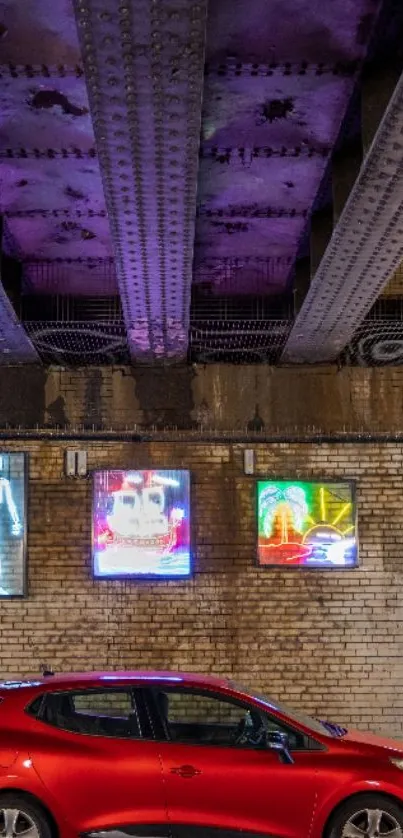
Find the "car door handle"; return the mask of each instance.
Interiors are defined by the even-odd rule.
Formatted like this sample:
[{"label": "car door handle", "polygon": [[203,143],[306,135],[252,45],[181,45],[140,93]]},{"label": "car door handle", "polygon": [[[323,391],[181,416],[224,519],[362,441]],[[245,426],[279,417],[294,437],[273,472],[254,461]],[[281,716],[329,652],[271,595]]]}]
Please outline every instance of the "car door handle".
[{"label": "car door handle", "polygon": [[201,774],[201,771],[191,765],[183,765],[179,767],[175,767],[171,768],[171,773],[179,776],[186,779],[190,779],[196,776]]}]

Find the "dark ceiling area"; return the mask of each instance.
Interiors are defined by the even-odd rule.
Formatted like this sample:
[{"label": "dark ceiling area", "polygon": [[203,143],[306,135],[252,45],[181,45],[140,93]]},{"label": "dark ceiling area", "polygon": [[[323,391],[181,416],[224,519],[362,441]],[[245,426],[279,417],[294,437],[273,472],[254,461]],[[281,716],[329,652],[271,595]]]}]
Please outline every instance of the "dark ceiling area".
[{"label": "dark ceiling area", "polygon": [[0,82],[3,90],[0,129],[1,273],[0,300],[0,363],[90,364],[255,363],[397,364],[403,361],[403,46],[403,4],[398,0],[171,0],[41,0],[0,0]]}]

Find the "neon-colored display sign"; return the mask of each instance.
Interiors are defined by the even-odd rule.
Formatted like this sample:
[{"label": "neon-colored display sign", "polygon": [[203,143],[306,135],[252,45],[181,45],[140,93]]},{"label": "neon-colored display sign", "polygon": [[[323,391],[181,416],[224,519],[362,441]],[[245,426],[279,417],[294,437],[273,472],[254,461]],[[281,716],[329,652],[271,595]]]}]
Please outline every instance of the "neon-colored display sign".
[{"label": "neon-colored display sign", "polygon": [[351,567],[356,565],[358,557],[356,526],[356,515],[353,486],[350,482],[308,482],[279,480],[273,481],[259,481],[257,486],[258,502],[258,562],[260,566],[277,565],[287,567],[297,566],[314,567]]},{"label": "neon-colored display sign", "polygon": [[93,568],[95,577],[178,577],[189,576],[191,571],[189,511],[189,472],[180,470],[163,470],[121,471],[114,470],[95,473],[94,478],[93,528]]},{"label": "neon-colored display sign", "polygon": [[15,596],[21,596],[25,595],[26,579],[26,477],[26,461],[24,453],[10,453],[2,452],[0,456],[0,597]]}]

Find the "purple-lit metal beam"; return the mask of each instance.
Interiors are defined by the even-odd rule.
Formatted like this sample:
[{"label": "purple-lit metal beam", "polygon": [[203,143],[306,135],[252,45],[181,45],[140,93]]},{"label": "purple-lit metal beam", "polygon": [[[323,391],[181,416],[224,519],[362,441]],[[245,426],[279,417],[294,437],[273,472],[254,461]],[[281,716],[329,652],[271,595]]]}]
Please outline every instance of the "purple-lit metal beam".
[{"label": "purple-lit metal beam", "polygon": [[3,287],[0,282],[0,365],[13,363],[16,364],[40,363],[40,359],[33,345],[29,339],[22,325],[19,321],[9,300]]},{"label": "purple-lit metal beam", "polygon": [[296,320],[282,356],[282,362],[316,363],[335,360],[349,342],[403,257],[403,74],[398,83],[346,204]]},{"label": "purple-lit metal beam", "polygon": [[132,357],[136,362],[180,361],[187,353],[193,251],[207,0],[78,0],[74,1],[90,103],[114,248],[117,275]]}]

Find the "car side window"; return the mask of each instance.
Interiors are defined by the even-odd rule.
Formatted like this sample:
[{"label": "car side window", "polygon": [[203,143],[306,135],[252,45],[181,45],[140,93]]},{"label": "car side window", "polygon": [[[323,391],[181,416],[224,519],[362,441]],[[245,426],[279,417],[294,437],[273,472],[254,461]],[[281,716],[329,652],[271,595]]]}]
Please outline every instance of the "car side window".
[{"label": "car side window", "polygon": [[266,747],[266,732],[277,731],[287,733],[291,750],[303,749],[307,747],[306,738],[303,734],[288,727],[258,709],[234,700],[210,693],[191,690],[155,690],[153,696],[154,704],[160,723],[160,734],[177,743],[249,748]]},{"label": "car side window", "polygon": [[43,698],[37,717],[42,721],[59,729],[79,734],[120,738],[140,738],[142,734],[140,721],[134,694],[136,691],[119,689],[120,690],[90,690],[47,693]]},{"label": "car side window", "polygon": [[87,692],[79,694],[73,694],[72,699],[74,710],[76,714],[83,714],[89,716],[94,715],[125,718],[133,711],[130,691],[123,691],[111,692],[107,691],[105,692]]}]

